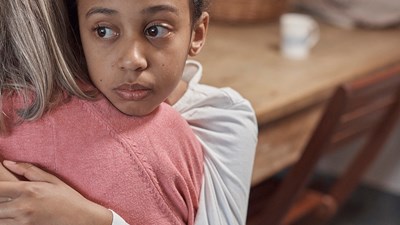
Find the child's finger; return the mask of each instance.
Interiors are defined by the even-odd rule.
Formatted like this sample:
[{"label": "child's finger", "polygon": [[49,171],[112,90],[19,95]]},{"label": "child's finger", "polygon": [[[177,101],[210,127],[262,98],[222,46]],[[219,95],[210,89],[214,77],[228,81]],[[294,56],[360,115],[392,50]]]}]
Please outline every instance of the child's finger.
[{"label": "child's finger", "polygon": [[24,177],[30,181],[38,181],[52,183],[57,183],[61,181],[49,173],[48,173],[33,165],[29,163],[19,163],[11,161],[5,160],[3,163],[4,166],[12,172],[16,174],[20,175]]},{"label": "child's finger", "polygon": [[24,181],[0,181],[0,201],[1,201],[0,205],[4,205],[4,203],[11,201],[21,195],[21,189],[24,187],[20,185],[23,184]]},{"label": "child's finger", "polygon": [[17,221],[14,220],[15,215],[17,214],[16,207],[15,207],[13,202],[11,201],[8,201],[0,203],[0,224],[5,224],[9,225],[18,224]]},{"label": "child's finger", "polygon": [[0,181],[18,181],[18,178],[8,170],[1,164],[0,165]]},{"label": "child's finger", "polygon": [[0,203],[8,202],[12,200],[12,198],[8,197],[0,197]]}]

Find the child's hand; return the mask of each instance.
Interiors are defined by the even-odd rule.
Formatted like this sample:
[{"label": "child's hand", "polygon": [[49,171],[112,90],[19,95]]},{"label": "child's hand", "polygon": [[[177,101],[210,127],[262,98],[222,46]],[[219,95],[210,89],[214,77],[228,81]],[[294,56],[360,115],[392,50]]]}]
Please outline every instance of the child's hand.
[{"label": "child's hand", "polygon": [[0,181],[18,181],[19,179],[12,173],[3,166],[4,165],[0,163]]},{"label": "child's hand", "polygon": [[[0,181],[18,181],[18,178],[3,166],[4,165],[0,163]],[[4,198],[0,197],[0,203],[6,201],[10,200],[9,199],[8,197]]]},{"label": "child's hand", "polygon": [[0,199],[9,199],[0,203],[0,224],[16,225],[21,224],[48,225],[52,224],[63,225],[101,225],[110,225],[112,222],[112,214],[109,210],[86,199],[81,195],[56,177],[28,163],[17,163],[8,161],[4,161],[4,166],[12,172],[25,178],[30,181],[0,181]]}]

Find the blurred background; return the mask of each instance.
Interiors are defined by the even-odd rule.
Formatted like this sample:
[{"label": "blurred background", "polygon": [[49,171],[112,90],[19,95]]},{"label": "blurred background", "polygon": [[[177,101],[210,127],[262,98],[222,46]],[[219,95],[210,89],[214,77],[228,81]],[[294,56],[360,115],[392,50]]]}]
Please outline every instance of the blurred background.
[{"label": "blurred background", "polygon": [[[210,12],[211,18],[210,34],[204,51],[197,59],[205,65],[203,82],[218,86],[231,86],[251,101],[258,115],[260,130],[260,141],[256,158],[253,185],[279,173],[285,166],[280,167],[273,164],[278,150],[291,152],[293,148],[302,149],[317,120],[312,118],[312,123],[308,124],[307,120],[293,120],[295,116],[328,99],[329,93],[321,90],[332,88],[344,81],[354,79],[356,74],[360,75],[394,62],[400,62],[400,33],[400,0],[215,0],[211,0]],[[383,150],[363,177],[359,186],[329,224],[335,225],[400,225],[400,151],[400,121],[385,145]],[[320,40],[307,58],[302,60],[291,60],[283,57],[280,52],[281,38],[279,20],[282,15],[291,12],[306,14],[317,20],[320,25],[321,35]],[[329,182],[341,173],[341,169],[338,165],[346,164],[359,142],[355,141],[343,147],[346,151],[330,154],[319,161],[317,174],[322,182]],[[297,87],[303,85],[301,77],[306,73],[310,90]],[[331,77],[316,81],[318,73]],[[290,120],[295,121],[297,125],[280,125]],[[288,166],[297,159],[291,159],[284,165]],[[266,164],[276,167],[270,170],[266,168]],[[276,141],[282,136],[282,143]],[[258,92],[265,92],[264,96]]]}]

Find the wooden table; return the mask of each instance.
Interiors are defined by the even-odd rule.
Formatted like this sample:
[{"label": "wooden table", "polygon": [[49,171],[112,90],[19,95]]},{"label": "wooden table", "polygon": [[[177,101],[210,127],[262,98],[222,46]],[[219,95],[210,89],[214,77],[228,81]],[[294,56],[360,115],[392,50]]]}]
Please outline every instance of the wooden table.
[{"label": "wooden table", "polygon": [[400,60],[400,30],[382,30],[378,31],[364,30],[346,30],[321,23],[321,40],[312,51],[310,57],[304,60],[292,60],[282,57],[279,51],[279,28],[276,23],[255,25],[235,26],[211,24],[206,45],[201,54],[195,58],[204,64],[204,75],[201,82],[219,87],[229,86],[235,89],[251,102],[256,112],[260,128],[259,139],[252,181],[253,185],[293,163],[298,157],[322,111],[323,104],[330,95],[332,91],[339,83],[353,79],[388,63]]}]

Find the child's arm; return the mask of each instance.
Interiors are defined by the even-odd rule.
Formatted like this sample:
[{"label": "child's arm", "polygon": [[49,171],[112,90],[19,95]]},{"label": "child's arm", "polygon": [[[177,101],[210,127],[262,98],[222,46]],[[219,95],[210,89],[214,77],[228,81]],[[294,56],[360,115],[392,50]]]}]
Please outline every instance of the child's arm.
[{"label": "child's arm", "polygon": [[203,146],[204,152],[204,177],[195,225],[245,225],[249,193],[254,157],[257,143],[258,129],[255,113],[250,103],[235,91],[229,88],[217,88],[205,85],[199,84],[202,73],[202,66],[197,61],[189,60],[186,65],[183,79],[189,84],[183,96],[172,106],[186,119]]},{"label": "child's arm", "polygon": [[257,141],[257,124],[254,112],[249,102],[244,99],[231,89],[215,89],[204,85],[196,88],[202,90],[199,99],[192,98],[192,104],[196,105],[196,108],[189,108],[182,114],[186,119],[203,145],[205,162],[204,171],[204,178],[196,221],[196,225],[218,225],[222,224],[237,225],[244,225],[246,221],[247,209],[251,178],[254,158]]},{"label": "child's arm", "polygon": [[219,225],[223,224],[238,225],[244,225],[246,220],[247,212],[247,208],[254,157],[257,143],[258,128],[255,113],[250,103],[235,91],[229,88],[217,88],[197,83],[201,76],[201,66],[195,62],[188,62],[197,65],[199,69],[191,76],[187,76],[189,85],[186,92],[182,97],[173,107],[186,119],[203,146],[205,162],[204,169],[204,180],[202,186],[198,212],[196,218],[196,225]]}]

